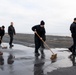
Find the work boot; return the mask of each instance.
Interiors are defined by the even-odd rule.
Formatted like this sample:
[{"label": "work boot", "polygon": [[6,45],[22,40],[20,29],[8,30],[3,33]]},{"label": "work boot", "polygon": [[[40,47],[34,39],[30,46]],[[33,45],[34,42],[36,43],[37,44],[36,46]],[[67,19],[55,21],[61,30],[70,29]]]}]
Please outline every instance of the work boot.
[{"label": "work boot", "polygon": [[15,45],[10,45],[10,49],[11,48]]},{"label": "work boot", "polygon": [[35,53],[36,58],[37,57],[41,55],[39,53]]},{"label": "work boot", "polygon": [[72,52],[72,48],[71,47],[67,49],[70,49],[68,50]]},{"label": "work boot", "polygon": [[73,54],[72,54],[67,58],[73,58]]}]

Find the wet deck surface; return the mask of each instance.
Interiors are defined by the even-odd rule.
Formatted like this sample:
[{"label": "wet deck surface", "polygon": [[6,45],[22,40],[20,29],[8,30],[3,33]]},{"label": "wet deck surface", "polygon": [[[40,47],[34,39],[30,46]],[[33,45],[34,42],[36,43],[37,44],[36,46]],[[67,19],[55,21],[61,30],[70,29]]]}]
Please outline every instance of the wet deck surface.
[{"label": "wet deck surface", "polygon": [[[51,50],[47,50],[45,49],[44,53],[45,51],[45,58],[42,58],[40,55],[37,59],[34,55],[34,48],[27,47],[22,45],[14,44],[14,46],[11,50],[9,47],[6,49],[1,49],[0,47],[0,51],[4,52],[3,53],[4,63],[4,65],[0,65],[0,74],[3,75],[47,75],[47,73],[57,69],[60,68],[65,67],[69,67],[73,66],[72,61],[67,57],[72,53],[68,52],[68,49],[62,48],[57,48],[53,49],[52,48],[53,52],[57,53],[57,58],[56,62],[52,62],[50,59],[51,55],[52,55],[50,51]],[[7,61],[8,57],[11,53],[15,58],[13,58],[13,62],[14,60],[13,64],[8,64]],[[4,44],[8,46],[8,44],[6,43]]]}]

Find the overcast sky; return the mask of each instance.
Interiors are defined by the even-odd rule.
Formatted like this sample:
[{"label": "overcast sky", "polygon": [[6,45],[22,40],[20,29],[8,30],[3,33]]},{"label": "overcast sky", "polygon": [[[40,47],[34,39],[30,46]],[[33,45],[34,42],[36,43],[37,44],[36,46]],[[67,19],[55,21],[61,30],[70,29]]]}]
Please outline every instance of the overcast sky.
[{"label": "overcast sky", "polygon": [[73,18],[76,17],[76,0],[0,0],[0,26],[5,25],[6,33],[7,31],[7,29],[10,24],[11,21],[14,22],[14,26],[16,30],[17,33],[33,33],[31,29],[31,27],[35,25],[40,23],[41,20],[44,20],[45,22],[46,34],[57,33],[68,33],[66,34],[70,33],[69,28],[70,24],[73,22]]}]

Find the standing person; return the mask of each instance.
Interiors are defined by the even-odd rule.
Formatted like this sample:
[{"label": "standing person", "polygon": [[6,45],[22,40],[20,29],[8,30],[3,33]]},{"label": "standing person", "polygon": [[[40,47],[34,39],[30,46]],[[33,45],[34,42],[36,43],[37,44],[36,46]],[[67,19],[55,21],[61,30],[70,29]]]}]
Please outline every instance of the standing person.
[{"label": "standing person", "polygon": [[12,45],[14,35],[17,34],[15,32],[15,28],[13,26],[13,22],[11,22],[10,26],[8,28],[8,34],[10,37],[10,42],[9,43],[11,49],[14,45]]},{"label": "standing person", "polygon": [[72,35],[73,41],[73,45],[68,49],[72,52],[73,56],[75,54],[76,44],[76,18],[74,18],[74,20],[70,27],[70,30]]},{"label": "standing person", "polygon": [[44,48],[44,43],[40,40],[43,39],[45,42],[46,38],[45,33],[46,33],[44,25],[45,25],[45,22],[42,20],[39,25],[36,25],[32,27],[32,30],[35,32],[37,32],[41,38],[41,39],[36,35],[36,33],[35,34],[34,40],[35,42],[35,56],[39,56],[40,55],[38,51],[38,50],[41,46],[42,51],[41,49],[41,53],[43,56],[44,54],[44,50],[43,52]]},{"label": "standing person", "polygon": [[2,40],[5,33],[5,26],[1,26],[3,27],[0,27],[0,48],[1,46]]}]

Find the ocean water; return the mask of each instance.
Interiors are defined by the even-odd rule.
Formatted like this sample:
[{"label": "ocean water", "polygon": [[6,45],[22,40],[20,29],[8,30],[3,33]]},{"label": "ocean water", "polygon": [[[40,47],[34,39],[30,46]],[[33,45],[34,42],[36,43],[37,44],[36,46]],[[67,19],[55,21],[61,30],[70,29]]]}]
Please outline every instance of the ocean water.
[{"label": "ocean water", "polygon": [[[56,31],[58,32],[46,32],[46,35],[50,35],[59,36],[67,36],[71,37],[71,33],[69,32],[62,32]],[[27,33],[21,32],[24,34],[34,34],[34,32],[25,32]]]},{"label": "ocean water", "polygon": [[[65,24],[63,25],[45,25],[46,35],[50,35],[63,36],[71,36],[70,28],[70,24],[66,25]],[[16,27],[15,25],[16,33],[20,33],[27,34],[25,33],[30,34],[34,34],[34,33],[31,28],[34,27],[30,25],[26,26],[26,24],[24,28],[24,26],[20,27],[21,26]],[[6,30],[7,32],[7,27]]]},{"label": "ocean water", "polygon": [[46,35],[51,35],[62,36],[67,36],[71,37],[71,33],[46,33]]}]

